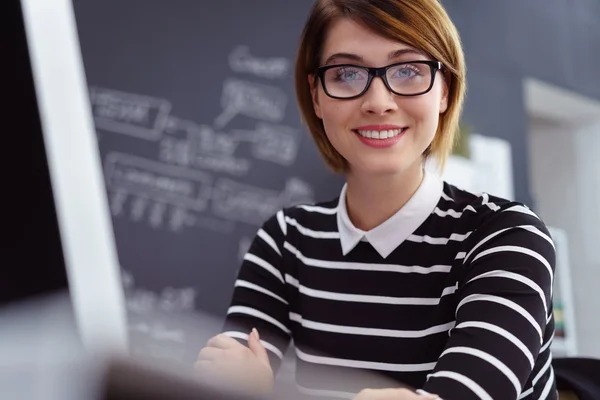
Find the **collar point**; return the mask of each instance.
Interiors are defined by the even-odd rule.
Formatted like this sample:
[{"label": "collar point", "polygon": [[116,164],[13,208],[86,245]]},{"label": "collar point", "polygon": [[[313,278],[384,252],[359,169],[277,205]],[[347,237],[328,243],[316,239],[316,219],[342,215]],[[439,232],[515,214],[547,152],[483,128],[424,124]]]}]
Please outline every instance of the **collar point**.
[{"label": "collar point", "polygon": [[348,248],[346,248],[342,247],[341,252],[343,256],[347,256],[350,252],[352,249],[352,247]]}]

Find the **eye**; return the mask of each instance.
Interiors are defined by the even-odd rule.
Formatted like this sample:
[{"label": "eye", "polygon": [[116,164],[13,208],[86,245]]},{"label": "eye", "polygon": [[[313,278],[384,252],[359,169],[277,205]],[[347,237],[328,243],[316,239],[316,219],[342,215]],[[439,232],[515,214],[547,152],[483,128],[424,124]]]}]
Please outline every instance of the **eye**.
[{"label": "eye", "polygon": [[403,64],[397,65],[389,69],[387,72],[388,79],[397,81],[401,81],[405,82],[409,81],[418,80],[426,75],[428,67],[426,64],[416,63],[409,63],[407,64]]},{"label": "eye", "polygon": [[339,82],[349,82],[364,79],[365,72],[360,69],[349,67],[342,67],[333,69],[334,79]]},{"label": "eye", "polygon": [[412,65],[404,65],[400,67],[394,72],[393,78],[403,78],[405,79],[408,78],[412,78],[416,76],[421,75],[421,73],[420,69]]},{"label": "eye", "polygon": [[401,77],[409,77],[413,76],[416,72],[413,70],[409,68],[403,68],[398,71],[398,75]]}]

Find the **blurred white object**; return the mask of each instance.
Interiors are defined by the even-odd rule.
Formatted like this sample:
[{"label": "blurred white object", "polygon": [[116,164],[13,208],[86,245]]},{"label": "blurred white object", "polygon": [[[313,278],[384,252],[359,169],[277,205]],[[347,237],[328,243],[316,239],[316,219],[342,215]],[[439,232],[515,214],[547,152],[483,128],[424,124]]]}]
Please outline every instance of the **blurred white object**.
[{"label": "blurred white object", "polygon": [[469,142],[471,160],[476,172],[474,185],[476,188],[476,192],[486,192],[496,196],[510,200],[514,200],[514,191],[511,146],[509,142],[502,139],[475,134],[471,134]]},{"label": "blurred white object", "polygon": [[[448,158],[445,168],[441,176],[445,181],[462,189],[475,193],[487,192],[492,195],[514,201],[514,189],[511,145],[505,140],[471,133],[469,139],[470,159],[459,156],[452,155]],[[437,168],[433,159],[430,164],[433,171]]]},{"label": "blurred white object", "polygon": [[92,380],[93,371],[84,365],[85,353],[76,326],[70,299],[68,293],[62,293],[55,296],[22,302],[0,310],[0,389],[3,399],[52,400],[80,400],[91,399],[90,395],[95,389],[95,384]]},{"label": "blurred white object", "polygon": [[476,182],[478,181],[476,174],[477,172],[473,164],[470,160],[463,157],[455,156],[450,156],[447,161],[442,177],[447,182],[461,189],[473,192],[477,192]]},{"label": "blurred white object", "polygon": [[61,236],[62,247],[69,284],[69,289],[78,330],[85,347],[88,351],[124,351],[127,347],[127,330],[124,300],[113,233],[87,88],[72,4],[70,0],[21,0],[21,4],[39,111]]},{"label": "blurred white object", "polygon": [[[76,320],[69,294],[65,292],[52,296],[21,302],[0,309],[0,392],[2,400],[93,400],[132,399],[156,400],[160,399],[181,400],[185,399],[238,400],[241,396],[229,397],[211,392],[211,383],[194,373],[193,362],[197,353],[205,344],[209,337],[219,331],[223,320],[210,315],[197,313],[193,316],[169,313],[168,325],[182,328],[200,341],[192,352],[192,361],[187,364],[178,363],[156,355],[153,350],[168,351],[172,349],[165,337],[133,337],[132,343],[138,351],[134,356],[120,355],[99,349],[92,353],[85,348],[77,329]],[[151,332],[157,328],[153,325],[149,325]],[[145,321],[138,316],[136,320]]]}]

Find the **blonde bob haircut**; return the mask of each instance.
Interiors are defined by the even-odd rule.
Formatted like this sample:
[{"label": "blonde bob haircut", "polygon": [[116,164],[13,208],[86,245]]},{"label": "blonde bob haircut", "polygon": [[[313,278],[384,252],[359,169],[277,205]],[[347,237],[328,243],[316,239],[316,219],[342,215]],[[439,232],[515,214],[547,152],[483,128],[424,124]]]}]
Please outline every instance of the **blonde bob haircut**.
[{"label": "blonde bob haircut", "polygon": [[[295,82],[296,94],[303,122],[308,128],[328,166],[335,172],[344,173],[348,171],[348,163],[331,144],[326,135],[322,121],[315,115],[308,76],[316,73],[321,64],[323,47],[329,28],[333,22],[341,18],[349,18],[360,23],[381,36],[404,43],[422,51],[443,64],[442,72],[448,87],[448,106],[446,111],[441,115],[436,134],[431,144],[423,154],[424,158],[434,157],[439,167],[443,168],[456,140],[466,89],[466,70],[461,41],[456,28],[438,0],[317,0],[310,12],[301,36],[295,69]],[[313,83],[318,85],[318,77]]]}]

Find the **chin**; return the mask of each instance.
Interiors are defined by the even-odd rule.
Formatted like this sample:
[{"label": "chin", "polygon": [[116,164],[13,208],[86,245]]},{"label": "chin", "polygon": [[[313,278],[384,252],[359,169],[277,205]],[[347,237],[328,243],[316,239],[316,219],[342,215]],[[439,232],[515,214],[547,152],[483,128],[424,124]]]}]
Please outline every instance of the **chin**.
[{"label": "chin", "polygon": [[409,165],[405,163],[398,162],[398,160],[390,160],[390,162],[381,162],[384,160],[380,160],[367,162],[366,163],[364,159],[362,162],[358,162],[351,164],[351,169],[362,174],[371,174],[380,177],[388,175],[395,175],[403,173],[409,169]]}]

